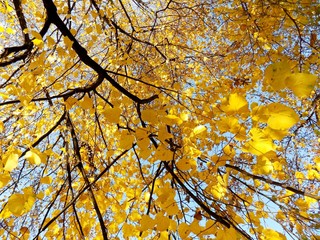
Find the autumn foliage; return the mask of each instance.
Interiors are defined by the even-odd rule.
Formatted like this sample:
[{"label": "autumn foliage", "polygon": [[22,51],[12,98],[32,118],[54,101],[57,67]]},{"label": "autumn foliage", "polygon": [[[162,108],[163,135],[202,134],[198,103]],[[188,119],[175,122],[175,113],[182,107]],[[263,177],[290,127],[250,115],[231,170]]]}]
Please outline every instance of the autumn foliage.
[{"label": "autumn foliage", "polygon": [[320,140],[319,39],[320,5],[316,0],[277,1],[273,0],[81,0],[0,0],[0,235],[2,239],[249,239],[275,240],[288,239],[319,239],[320,215],[319,209],[320,169],[319,144]]}]

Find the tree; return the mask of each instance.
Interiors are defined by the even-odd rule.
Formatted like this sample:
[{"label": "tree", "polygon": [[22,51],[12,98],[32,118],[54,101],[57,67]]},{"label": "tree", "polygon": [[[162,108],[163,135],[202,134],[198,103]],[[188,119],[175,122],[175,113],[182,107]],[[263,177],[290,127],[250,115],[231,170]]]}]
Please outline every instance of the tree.
[{"label": "tree", "polygon": [[1,143],[0,184],[1,207],[0,214],[0,235],[8,239],[258,239],[319,239],[319,179],[320,175],[319,140],[320,94],[317,78],[319,74],[319,35],[320,5],[315,0],[283,1],[156,0],[93,0],[71,1],[44,0],[40,1],[0,0],[1,37],[0,54],[0,139]]}]

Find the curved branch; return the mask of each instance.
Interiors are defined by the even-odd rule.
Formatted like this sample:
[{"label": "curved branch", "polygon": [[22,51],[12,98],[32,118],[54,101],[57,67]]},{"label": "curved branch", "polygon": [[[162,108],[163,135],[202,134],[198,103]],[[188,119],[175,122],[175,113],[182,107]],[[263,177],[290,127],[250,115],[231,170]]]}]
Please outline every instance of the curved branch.
[{"label": "curved branch", "polygon": [[288,186],[284,183],[277,182],[270,179],[267,179],[263,177],[252,174],[238,167],[227,164],[225,166],[233,169],[254,179],[260,180],[273,185],[278,186],[293,192],[297,194],[309,197],[315,199],[319,201],[320,200],[320,196],[317,196],[295,188]]},{"label": "curved branch", "polygon": [[98,74],[101,81],[98,85],[100,85],[105,78],[112,86],[135,102],[143,104],[148,103],[152,101],[156,98],[158,98],[154,96],[146,99],[141,99],[130,92],[123,87],[118,83],[96,62],[89,56],[86,49],[80,45],[80,44],[70,31],[66,26],[57,13],[57,9],[52,0],[43,0],[44,7],[46,8],[47,14],[49,19],[51,19],[53,24],[55,24],[62,34],[62,35],[68,37],[73,43],[71,48],[75,51],[82,62],[94,70]]}]

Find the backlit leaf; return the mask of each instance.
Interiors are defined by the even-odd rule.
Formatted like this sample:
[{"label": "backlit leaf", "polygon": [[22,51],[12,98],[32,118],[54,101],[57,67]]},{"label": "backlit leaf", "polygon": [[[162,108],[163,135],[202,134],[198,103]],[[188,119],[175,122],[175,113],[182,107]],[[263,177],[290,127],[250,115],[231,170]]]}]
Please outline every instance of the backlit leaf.
[{"label": "backlit leaf", "polygon": [[294,73],[296,74],[291,74],[286,80],[285,82],[287,87],[292,90],[295,95],[302,98],[309,97],[316,84],[317,80],[317,76],[312,74],[304,73]]},{"label": "backlit leaf", "polygon": [[120,145],[119,147],[123,149],[127,149],[131,148],[133,143],[135,139],[135,137],[131,135],[124,132],[124,133],[121,134]]},{"label": "backlit leaf", "polygon": [[31,150],[29,151],[25,154],[25,158],[26,158],[33,164],[39,165],[41,163],[41,159],[37,153],[35,151]]},{"label": "backlit leaf", "polygon": [[264,85],[267,87],[271,86],[270,87],[274,90],[276,91],[284,89],[286,86],[285,82],[287,77],[291,74],[291,70],[289,65],[288,62],[284,61],[282,62],[278,62],[270,65],[266,68],[265,75],[265,80]]},{"label": "backlit leaf", "polygon": [[288,107],[282,104],[278,103],[273,103],[269,105],[268,104],[268,108],[270,116],[268,120],[268,126],[273,129],[278,130],[285,130],[290,128],[294,125],[299,121],[299,117],[295,111]]},{"label": "backlit leaf", "polygon": [[5,186],[6,186],[8,182],[9,182],[11,178],[9,173],[7,172],[3,172],[5,173],[1,173],[0,176],[0,189]]},{"label": "backlit leaf", "polygon": [[140,221],[140,229],[141,231],[145,231],[149,229],[152,229],[154,227],[155,223],[154,219],[153,219],[148,215],[143,215]]},{"label": "backlit leaf", "polygon": [[18,165],[18,161],[19,155],[16,153],[11,153],[8,157],[6,161],[6,163],[4,169],[7,171],[11,171],[17,167]]},{"label": "backlit leaf", "polygon": [[193,129],[193,134],[196,135],[200,134],[206,131],[207,129],[204,125],[200,125],[196,127]]},{"label": "backlit leaf", "polygon": [[181,118],[175,115],[168,115],[163,118],[165,124],[166,123],[167,125],[171,125],[169,126],[176,124],[180,125],[183,121]]},{"label": "backlit leaf", "polygon": [[108,121],[112,123],[118,123],[120,118],[121,113],[121,109],[119,107],[115,107],[113,108],[109,108],[103,111],[103,113],[105,117],[107,120]]},{"label": "backlit leaf", "polygon": [[24,205],[26,201],[25,202],[25,198],[23,194],[19,194],[18,193],[11,195],[8,201],[8,208],[12,214],[13,214],[18,217],[19,216],[21,216],[24,212]]},{"label": "backlit leaf", "polygon": [[228,100],[228,104],[226,105],[222,105],[221,108],[224,111],[228,113],[240,112],[247,109],[247,106],[248,104],[244,96],[240,95],[237,93],[232,93],[231,95],[230,93]]},{"label": "backlit leaf", "polygon": [[84,109],[90,109],[94,106],[93,105],[92,99],[88,96],[84,96],[84,98],[77,103]]}]

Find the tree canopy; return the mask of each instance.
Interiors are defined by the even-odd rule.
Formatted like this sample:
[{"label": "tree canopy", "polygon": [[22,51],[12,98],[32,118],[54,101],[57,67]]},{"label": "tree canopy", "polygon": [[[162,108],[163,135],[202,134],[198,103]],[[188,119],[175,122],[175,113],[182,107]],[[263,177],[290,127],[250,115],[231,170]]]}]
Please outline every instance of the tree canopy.
[{"label": "tree canopy", "polygon": [[316,0],[235,0],[231,1],[211,0],[0,0],[0,235],[8,239],[260,239],[319,239],[320,215],[319,210],[320,144],[319,38],[320,6]]}]

